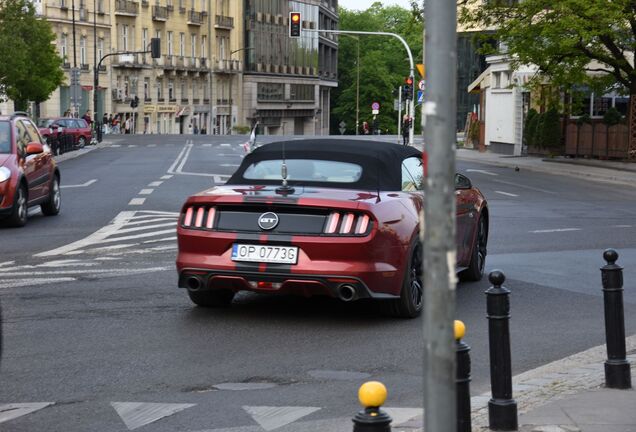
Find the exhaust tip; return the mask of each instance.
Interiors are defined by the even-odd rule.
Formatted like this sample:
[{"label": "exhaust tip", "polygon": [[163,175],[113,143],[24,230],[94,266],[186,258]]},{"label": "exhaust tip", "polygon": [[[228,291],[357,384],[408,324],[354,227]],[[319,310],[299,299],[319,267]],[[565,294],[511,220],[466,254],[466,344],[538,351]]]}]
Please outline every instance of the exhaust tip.
[{"label": "exhaust tip", "polygon": [[352,285],[348,284],[344,284],[339,286],[338,291],[339,298],[343,301],[348,302],[354,300],[356,297],[356,290]]},{"label": "exhaust tip", "polygon": [[193,276],[191,276],[186,279],[187,288],[192,291],[196,291],[200,289],[202,285],[202,284],[201,280],[197,277]]}]

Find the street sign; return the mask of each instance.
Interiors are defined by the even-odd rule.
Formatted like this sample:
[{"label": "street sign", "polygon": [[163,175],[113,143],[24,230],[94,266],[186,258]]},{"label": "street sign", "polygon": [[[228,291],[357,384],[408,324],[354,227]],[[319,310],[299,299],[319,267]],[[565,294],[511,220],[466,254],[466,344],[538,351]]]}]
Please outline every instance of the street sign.
[{"label": "street sign", "polygon": [[424,91],[425,89],[425,80],[421,80],[418,82],[418,86],[419,90]]},{"label": "street sign", "polygon": [[373,102],[371,106],[374,111],[378,110],[380,109],[380,105],[379,102]]},{"label": "street sign", "polygon": [[424,78],[425,76],[425,68],[424,64],[416,64],[417,69],[421,77]]},{"label": "street sign", "polygon": [[82,94],[80,82],[81,70],[78,68],[71,68],[70,96],[71,104],[76,105],[80,105],[82,101]]},{"label": "street sign", "polygon": [[341,135],[344,135],[344,133],[346,130],[346,123],[343,121],[342,120],[339,124],[339,128]]},{"label": "street sign", "polygon": [[417,103],[419,104],[423,103],[423,95],[424,95],[423,91],[418,91],[417,94]]},{"label": "street sign", "polygon": [[399,111],[401,109],[400,102],[398,99],[394,99],[394,111]]},{"label": "street sign", "polygon": [[377,115],[379,114],[379,110],[375,109],[373,110],[372,111],[372,115]]}]

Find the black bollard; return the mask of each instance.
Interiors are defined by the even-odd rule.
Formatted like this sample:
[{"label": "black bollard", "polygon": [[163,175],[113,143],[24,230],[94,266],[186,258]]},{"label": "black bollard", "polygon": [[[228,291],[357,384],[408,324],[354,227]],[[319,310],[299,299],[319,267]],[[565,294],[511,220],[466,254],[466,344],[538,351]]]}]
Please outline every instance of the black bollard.
[{"label": "black bollard", "polygon": [[387,393],[386,388],[381,382],[372,381],[364,384],[360,387],[358,394],[359,400],[365,409],[357,413],[352,420],[354,424],[353,432],[391,432],[391,417],[379,407],[385,403]]},{"label": "black bollard", "polygon": [[608,264],[601,268],[604,302],[606,344],[608,359],[605,363],[605,383],[608,388],[621,389],[631,389],[631,377],[630,364],[626,359],[623,295],[623,280],[622,267],[616,264],[618,253],[612,249],[608,249],[603,252],[603,257]]},{"label": "black bollard", "polygon": [[500,270],[494,270],[489,275],[489,280],[493,285],[485,292],[487,296],[487,317],[489,321],[490,374],[491,378],[492,397],[488,403],[489,421],[489,426],[491,430],[514,431],[518,429],[517,410],[516,402],[512,397],[512,380],[510,338],[509,327],[510,311],[509,290],[502,286],[505,280],[505,275]]},{"label": "black bollard", "polygon": [[470,389],[470,383],[471,379],[470,374],[471,368],[470,351],[470,347],[462,340],[465,333],[465,327],[463,322],[455,320],[455,327],[456,351],[456,360],[457,364],[456,375],[457,420],[457,432],[471,432],[471,412]]}]

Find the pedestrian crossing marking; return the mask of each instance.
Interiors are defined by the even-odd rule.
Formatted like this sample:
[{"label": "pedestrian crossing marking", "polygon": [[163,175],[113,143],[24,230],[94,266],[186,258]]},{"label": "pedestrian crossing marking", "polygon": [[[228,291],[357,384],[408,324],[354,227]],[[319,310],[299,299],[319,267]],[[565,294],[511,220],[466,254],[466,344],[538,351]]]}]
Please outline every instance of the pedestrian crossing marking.
[{"label": "pedestrian crossing marking", "polygon": [[145,198],[135,198],[131,199],[128,205],[143,205],[145,201]]},{"label": "pedestrian crossing marking", "polygon": [[111,402],[111,405],[116,411],[129,430],[133,430],[158,420],[162,418],[170,416],[193,406],[197,404],[179,404],[157,403],[127,402]]},{"label": "pedestrian crossing marking", "polygon": [[54,402],[40,402],[36,403],[20,403],[8,404],[0,405],[0,423],[6,422],[42,409],[46,407],[54,404]]},{"label": "pedestrian crossing marking", "polygon": [[243,408],[265,431],[271,431],[286,425],[321,409],[320,407],[283,407],[261,406],[251,407],[253,406],[243,406]]}]

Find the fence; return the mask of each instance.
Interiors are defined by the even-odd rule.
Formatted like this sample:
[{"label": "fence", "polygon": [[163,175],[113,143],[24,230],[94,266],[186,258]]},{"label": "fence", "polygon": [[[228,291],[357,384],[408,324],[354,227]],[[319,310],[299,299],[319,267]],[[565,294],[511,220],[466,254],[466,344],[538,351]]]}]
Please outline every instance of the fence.
[{"label": "fence", "polygon": [[60,155],[69,151],[75,150],[76,148],[73,135],[69,134],[60,134],[56,136],[52,135],[48,137],[48,143],[51,148],[53,155]]},{"label": "fence", "polygon": [[628,155],[628,126],[624,124],[620,124],[609,126],[601,122],[584,123],[580,125],[571,120],[566,126],[565,143],[565,155],[579,157],[590,157],[620,159],[627,159]]}]

